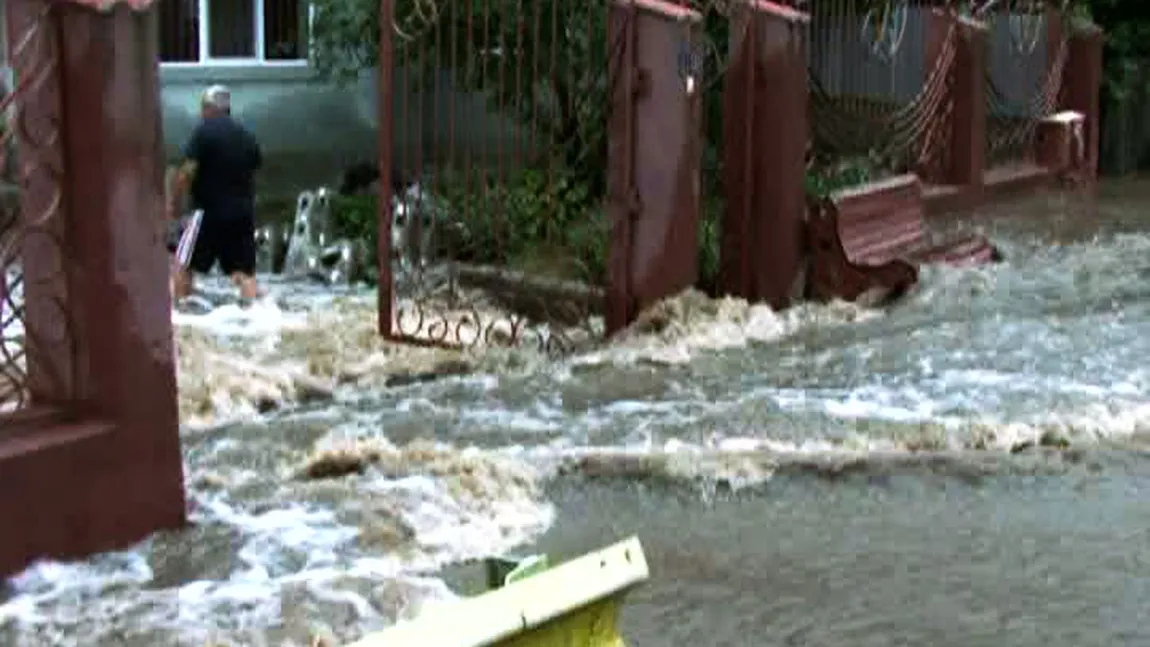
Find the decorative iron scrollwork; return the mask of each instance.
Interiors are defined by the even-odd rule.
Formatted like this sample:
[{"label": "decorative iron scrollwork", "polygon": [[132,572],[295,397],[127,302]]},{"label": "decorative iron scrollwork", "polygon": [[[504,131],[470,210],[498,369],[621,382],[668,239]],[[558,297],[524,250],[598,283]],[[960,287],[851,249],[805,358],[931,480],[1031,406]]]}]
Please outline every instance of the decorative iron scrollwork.
[{"label": "decorative iron scrollwork", "polygon": [[[29,405],[31,398],[28,367],[31,355],[36,362],[37,385],[57,398],[67,397],[74,380],[67,363],[54,363],[73,353],[66,281],[62,280],[66,238],[63,219],[66,185],[63,164],[60,108],[57,29],[54,3],[42,1],[31,15],[20,14],[19,36],[10,43],[10,63],[14,71],[15,85],[0,96],[0,289],[0,415]],[[26,299],[36,299],[36,326],[29,325]]]}]

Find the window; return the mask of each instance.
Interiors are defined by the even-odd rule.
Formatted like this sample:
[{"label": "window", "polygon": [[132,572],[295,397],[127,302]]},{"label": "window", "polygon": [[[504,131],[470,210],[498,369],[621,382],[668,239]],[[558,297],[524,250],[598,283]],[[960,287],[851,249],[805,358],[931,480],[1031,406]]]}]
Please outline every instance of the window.
[{"label": "window", "polygon": [[304,0],[162,0],[159,4],[160,38],[160,58],[162,63],[195,63],[204,64],[237,62],[250,63],[254,62],[283,63],[306,61],[308,41],[308,3]]}]

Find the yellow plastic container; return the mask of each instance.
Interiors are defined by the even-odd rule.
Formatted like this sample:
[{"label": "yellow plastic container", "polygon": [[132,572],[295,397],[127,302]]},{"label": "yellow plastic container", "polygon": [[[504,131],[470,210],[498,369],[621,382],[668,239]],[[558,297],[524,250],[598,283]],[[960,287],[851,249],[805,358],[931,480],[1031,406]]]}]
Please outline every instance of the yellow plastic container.
[{"label": "yellow plastic container", "polygon": [[400,623],[384,631],[364,637],[349,647],[556,647],[624,647],[624,642],[617,629],[618,612],[625,594],[650,576],[639,538],[632,537],[616,544],[522,579],[513,579],[503,587],[478,596],[431,609],[412,620]]}]

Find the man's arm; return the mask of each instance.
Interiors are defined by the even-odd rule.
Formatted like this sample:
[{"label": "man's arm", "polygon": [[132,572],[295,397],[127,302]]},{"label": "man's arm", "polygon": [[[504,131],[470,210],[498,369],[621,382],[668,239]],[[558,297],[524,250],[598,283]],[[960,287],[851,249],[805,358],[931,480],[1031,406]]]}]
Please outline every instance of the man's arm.
[{"label": "man's arm", "polygon": [[186,159],[180,164],[169,169],[168,174],[168,193],[166,207],[166,214],[169,219],[174,219],[179,204],[188,191],[197,169],[197,164],[195,160]]},{"label": "man's arm", "polygon": [[201,130],[198,126],[193,132],[186,145],[181,150],[181,162],[168,170],[166,185],[167,185],[166,216],[170,219],[177,218],[177,209],[181,201],[188,191],[195,176],[202,153],[203,143],[203,135]]}]

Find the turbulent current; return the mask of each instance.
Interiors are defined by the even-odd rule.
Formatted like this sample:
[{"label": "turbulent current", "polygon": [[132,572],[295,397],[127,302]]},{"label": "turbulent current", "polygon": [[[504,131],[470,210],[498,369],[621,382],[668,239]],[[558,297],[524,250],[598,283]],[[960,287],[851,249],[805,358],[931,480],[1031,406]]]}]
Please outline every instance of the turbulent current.
[{"label": "turbulent current", "polygon": [[[1054,195],[997,207],[945,227],[984,232],[1003,248],[1005,263],[979,268],[926,268],[920,285],[903,302],[882,311],[842,303],[800,306],[784,312],[686,293],[657,306],[619,340],[552,362],[530,349],[453,353],[387,344],[375,334],[373,293],[365,289],[338,293],[298,284],[269,283],[270,297],[245,310],[226,304],[199,315],[176,313],[183,447],[193,527],[81,563],[39,563],[0,587],[0,646],[336,645],[476,590],[481,575],[473,560],[496,553],[542,550],[569,557],[637,532],[648,551],[653,580],[630,597],[623,624],[631,645],[996,646],[1150,645],[1150,627],[1140,620],[1150,599],[1150,228],[1138,205],[1150,204],[1150,185],[1125,181],[1106,186],[1097,201]],[[427,370],[453,374],[430,382],[412,378]],[[208,299],[227,292],[223,283],[207,283]]]}]

